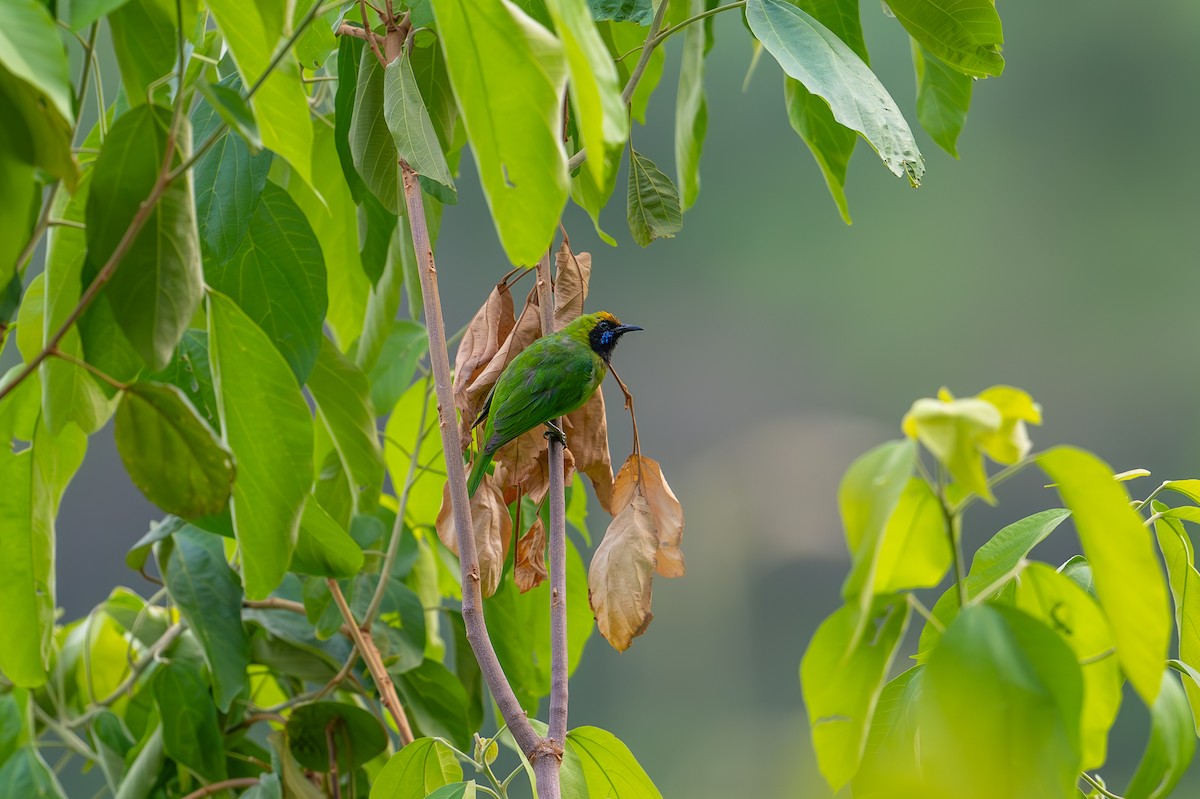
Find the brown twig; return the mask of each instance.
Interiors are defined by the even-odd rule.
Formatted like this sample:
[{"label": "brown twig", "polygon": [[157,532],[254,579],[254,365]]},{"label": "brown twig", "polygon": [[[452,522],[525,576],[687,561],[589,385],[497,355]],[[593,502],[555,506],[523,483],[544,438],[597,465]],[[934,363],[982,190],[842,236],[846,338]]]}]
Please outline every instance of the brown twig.
[{"label": "brown twig", "polygon": [[[527,755],[533,752],[540,740],[530,724],[504,673],[490,639],[483,615],[478,557],[473,532],[464,464],[460,457],[446,457],[449,492],[459,551],[462,588],[462,614],[467,638],[489,689],[515,741]],[[447,453],[462,453],[460,433],[456,418],[451,375],[435,265],[417,175],[406,162],[400,161],[403,185],[422,292],[431,366],[434,378],[443,451]]]},{"label": "brown twig", "polygon": [[340,780],[337,765],[337,752],[334,734],[334,727],[341,718],[335,717],[328,722],[325,728],[329,765],[329,774],[332,792],[332,799],[341,799]]},{"label": "brown twig", "polygon": [[624,395],[625,401],[624,407],[630,412],[632,425],[633,445],[633,454],[640,456],[640,442],[634,408],[634,399],[632,394],[624,383],[615,369],[610,362],[609,369],[614,378],[617,382]]},{"label": "brown twig", "polygon": [[[531,757],[540,796],[544,799],[557,799],[559,792],[559,772],[567,724],[568,698],[566,606],[564,443],[552,436],[548,443],[549,487],[547,497],[549,504],[550,603],[551,685],[548,735],[535,760]],[[555,300],[552,288],[549,253],[547,252],[537,265],[537,284],[544,335],[554,332]],[[554,422],[562,430],[562,418]]]},{"label": "brown twig", "polygon": [[241,778],[234,778],[212,783],[186,795],[183,799],[202,799],[227,789],[252,787],[259,784],[259,779],[254,777],[243,777]]},{"label": "brown twig", "polygon": [[[380,50],[380,46],[376,41],[376,36],[372,33],[372,37],[366,39],[372,51],[381,65],[386,67],[387,62]],[[368,20],[367,7],[365,0],[359,0],[361,14],[363,25],[369,29],[370,25]]]},{"label": "brown twig", "polygon": [[381,45],[383,41],[383,37],[364,27],[360,27],[349,23],[342,23],[338,29],[337,34],[350,36],[361,39],[365,41],[374,42],[377,47]]},{"label": "brown twig", "polygon": [[354,642],[361,654],[368,670],[375,682],[384,704],[388,709],[396,725],[402,747],[415,740],[403,707],[400,703],[390,676],[383,664],[381,656],[373,640],[358,625],[336,579],[327,577],[327,583]]}]

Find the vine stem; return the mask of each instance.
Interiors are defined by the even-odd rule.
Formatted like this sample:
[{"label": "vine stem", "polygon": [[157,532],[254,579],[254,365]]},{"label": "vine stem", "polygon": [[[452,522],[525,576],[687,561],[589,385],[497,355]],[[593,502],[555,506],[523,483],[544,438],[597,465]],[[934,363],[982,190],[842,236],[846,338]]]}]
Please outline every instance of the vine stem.
[{"label": "vine stem", "polygon": [[[462,616],[468,641],[499,711],[518,745],[531,761],[541,741],[529,722],[499,662],[484,620],[479,565],[467,492],[464,462],[457,454],[462,452],[461,439],[455,413],[451,375],[435,264],[416,173],[402,159],[400,166],[409,222],[418,266],[429,346],[430,363],[436,392],[439,426],[444,452],[456,454],[446,459],[448,486],[459,552],[462,589]],[[539,786],[539,796],[548,799],[547,787]]]},{"label": "vine stem", "polygon": [[[549,704],[549,728],[545,743],[552,756],[544,753],[532,762],[540,798],[558,799],[560,786],[559,773],[567,728],[568,706],[568,666],[566,612],[566,577],[564,442],[551,436],[548,441],[549,501],[550,608],[551,690]],[[548,251],[537,264],[537,286],[544,336],[554,332],[555,303]],[[555,420],[555,426],[562,430],[562,418]]]},{"label": "vine stem", "polygon": [[227,789],[252,787],[259,784],[259,779],[255,777],[243,777],[241,778],[234,778],[212,783],[186,795],[183,799],[202,799]]},{"label": "vine stem", "polygon": [[374,642],[366,631],[357,624],[336,578],[327,578],[327,583],[334,599],[349,629],[350,635],[375,683],[384,703],[396,724],[402,747],[414,741],[414,736],[403,707],[400,703],[392,680],[383,664],[381,656]]}]

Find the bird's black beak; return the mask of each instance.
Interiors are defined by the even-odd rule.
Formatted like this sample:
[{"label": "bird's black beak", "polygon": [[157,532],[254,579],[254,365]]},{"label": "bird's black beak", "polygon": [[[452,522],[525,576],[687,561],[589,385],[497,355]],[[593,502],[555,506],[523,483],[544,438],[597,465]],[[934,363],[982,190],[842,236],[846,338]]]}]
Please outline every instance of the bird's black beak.
[{"label": "bird's black beak", "polygon": [[644,329],[639,326],[626,324],[622,324],[614,328],[612,332],[618,337],[628,332],[637,331],[641,331]]}]

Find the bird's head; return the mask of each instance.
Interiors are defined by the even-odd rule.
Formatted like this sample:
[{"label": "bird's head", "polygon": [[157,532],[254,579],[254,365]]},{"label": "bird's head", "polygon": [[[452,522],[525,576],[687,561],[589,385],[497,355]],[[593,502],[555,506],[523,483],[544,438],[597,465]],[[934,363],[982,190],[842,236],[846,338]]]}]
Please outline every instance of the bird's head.
[{"label": "bird's head", "polygon": [[588,342],[592,349],[606,361],[608,361],[621,336],[628,332],[643,330],[640,326],[621,324],[611,313],[603,312],[583,315],[571,323],[568,327],[575,328],[571,333]]}]

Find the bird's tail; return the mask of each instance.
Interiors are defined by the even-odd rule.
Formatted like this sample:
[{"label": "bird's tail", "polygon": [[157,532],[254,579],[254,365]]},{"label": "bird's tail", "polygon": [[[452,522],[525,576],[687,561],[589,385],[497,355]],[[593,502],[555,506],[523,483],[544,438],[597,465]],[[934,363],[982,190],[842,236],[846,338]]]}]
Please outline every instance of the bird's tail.
[{"label": "bird's tail", "polygon": [[482,452],[480,452],[473,467],[468,480],[468,492],[469,496],[473,496],[487,471],[488,466],[492,463],[493,457]]}]

